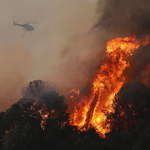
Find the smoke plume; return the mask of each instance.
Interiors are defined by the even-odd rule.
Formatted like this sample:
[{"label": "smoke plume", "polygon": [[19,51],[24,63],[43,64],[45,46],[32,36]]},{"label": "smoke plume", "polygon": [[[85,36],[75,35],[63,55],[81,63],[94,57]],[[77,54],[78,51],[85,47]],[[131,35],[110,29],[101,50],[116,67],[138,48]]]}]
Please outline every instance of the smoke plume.
[{"label": "smoke plume", "polygon": [[[134,35],[142,36],[149,33],[150,19],[150,4],[148,0],[101,0],[97,4],[96,0],[63,0],[59,1],[53,0],[48,1],[46,0],[22,0],[24,1],[16,0],[13,1],[9,0],[2,0],[0,3],[0,14],[1,22],[0,20],[1,33],[0,37],[1,43],[1,61],[0,90],[0,104],[3,108],[13,103],[20,95],[21,88],[29,81],[36,80],[45,80],[54,83],[60,91],[65,92],[69,89],[76,88],[80,90],[84,89],[89,83],[91,79],[101,62],[107,41],[115,37]],[[37,22],[36,24],[32,24],[36,30],[26,33],[24,39],[19,38],[23,35],[23,30],[17,26],[13,27],[13,19],[18,23]],[[146,56],[148,61],[149,48],[145,48],[147,52],[141,50],[145,57],[141,58],[139,54],[132,59],[136,61],[139,56],[140,58],[137,63],[133,64],[137,73],[145,69],[142,67],[139,68],[135,66],[141,61],[146,65],[148,65],[149,61],[143,62]],[[130,71],[131,78],[136,75]]]},{"label": "smoke plume", "polygon": [[[136,0],[106,0],[105,2],[105,6],[103,10],[102,14],[98,22],[98,23],[94,26],[101,29],[101,27],[106,28],[109,34],[110,33],[117,35],[116,34],[120,36],[124,36],[136,34],[139,35],[147,34],[148,31],[150,26],[150,4],[148,0],[142,0],[144,1]],[[99,0],[99,5],[101,9],[101,0]]]},{"label": "smoke plume", "polygon": [[[148,0],[142,0],[144,1],[136,0],[109,0],[103,1],[103,7],[102,4],[102,0],[98,0],[98,7],[97,11],[100,15],[98,22],[93,26],[92,31],[97,31],[100,33],[105,31],[105,34],[110,36],[105,36],[106,38],[104,39],[108,40],[112,39],[110,38],[129,36],[136,36],[140,38],[141,37],[149,34],[150,28],[150,4]],[[148,67],[150,63],[150,46],[144,46],[146,47],[142,47],[137,51],[135,53],[129,60],[131,64],[131,69],[126,70],[127,75],[128,77],[128,81],[126,82],[133,81],[143,81],[147,86],[150,83]]]},{"label": "smoke plume", "polygon": [[[74,87],[77,88],[81,87],[81,83],[82,79],[78,78],[81,74],[83,78],[83,72],[79,73],[82,69],[81,68],[85,65],[78,65],[84,63],[81,59],[89,55],[85,47],[78,41],[82,40],[88,36],[83,36],[80,39],[79,37],[89,30],[93,24],[96,20],[96,16],[95,9],[96,6],[95,1],[79,0],[63,0],[59,1],[53,0],[48,1],[46,0],[13,0],[15,1],[7,0],[0,0],[0,26],[1,30],[0,39],[0,50],[1,54],[0,59],[0,67],[1,71],[0,80],[0,110],[4,109],[8,107],[20,98],[20,94],[23,87],[30,81],[40,79],[55,83],[59,89],[65,89]],[[18,23],[24,24],[28,22],[36,29],[32,32],[26,32],[24,38],[21,38],[24,32],[23,28],[17,26],[13,26],[13,19]],[[74,61],[70,62],[70,56],[73,58],[74,53],[77,56],[79,61],[77,67],[76,66]],[[72,48],[75,42],[78,40],[76,48]],[[73,74],[72,68],[79,68],[80,70],[75,70]],[[69,49],[69,55],[64,49]],[[88,38],[84,41],[88,41],[91,39]],[[94,39],[94,35],[90,38]],[[78,53],[80,53],[80,57],[78,57]],[[73,51],[77,51],[72,54]],[[84,42],[85,44],[89,42]]]}]

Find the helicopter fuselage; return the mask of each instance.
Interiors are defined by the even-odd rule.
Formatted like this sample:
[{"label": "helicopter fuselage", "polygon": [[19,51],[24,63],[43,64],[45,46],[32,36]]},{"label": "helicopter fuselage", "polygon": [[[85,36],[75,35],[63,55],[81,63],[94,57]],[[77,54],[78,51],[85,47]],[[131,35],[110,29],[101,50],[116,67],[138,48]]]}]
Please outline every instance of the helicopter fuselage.
[{"label": "helicopter fuselage", "polygon": [[24,28],[26,31],[30,31],[34,30],[33,26],[29,25],[31,24],[25,23],[27,24],[21,24],[15,23],[13,24]]}]

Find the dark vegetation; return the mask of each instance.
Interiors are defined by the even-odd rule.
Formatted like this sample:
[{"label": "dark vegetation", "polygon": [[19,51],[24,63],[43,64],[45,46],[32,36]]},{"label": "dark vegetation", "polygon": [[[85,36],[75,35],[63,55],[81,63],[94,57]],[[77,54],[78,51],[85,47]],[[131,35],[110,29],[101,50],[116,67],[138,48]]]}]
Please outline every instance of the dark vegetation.
[{"label": "dark vegetation", "polygon": [[108,116],[108,123],[111,122],[111,131],[105,139],[99,137],[93,128],[85,132],[81,132],[76,129],[76,127],[69,125],[69,115],[67,112],[67,106],[64,102],[64,97],[60,95],[55,89],[51,87],[46,83],[40,80],[36,81],[30,82],[28,86],[23,90],[23,98],[9,108],[9,109],[4,112],[0,112],[0,150],[150,150],[150,89],[142,83],[138,82],[134,82],[126,84],[120,91],[116,97],[114,107],[116,111]]}]

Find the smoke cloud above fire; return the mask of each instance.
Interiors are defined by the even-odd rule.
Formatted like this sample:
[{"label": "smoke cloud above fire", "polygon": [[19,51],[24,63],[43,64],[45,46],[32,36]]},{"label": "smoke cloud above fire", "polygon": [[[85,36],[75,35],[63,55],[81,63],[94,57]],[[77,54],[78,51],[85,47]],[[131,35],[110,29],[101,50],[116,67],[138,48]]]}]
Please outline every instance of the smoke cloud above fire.
[{"label": "smoke cloud above fire", "polygon": [[[147,33],[149,29],[150,25],[150,4],[148,0],[142,0],[144,1],[136,0],[105,0],[105,6],[103,10],[103,12],[98,22],[95,26],[95,27],[99,27],[101,30],[101,27],[106,28],[108,32],[116,35],[116,34],[120,36],[125,36],[135,34],[140,35],[140,36]],[[97,10],[101,10],[101,4],[101,0],[99,0],[99,6],[100,8]]]},{"label": "smoke cloud above fire", "polygon": [[[140,38],[146,35],[149,35],[150,31],[150,4],[148,0],[142,0],[144,1],[136,0],[105,0],[102,4],[102,0],[98,0],[98,5],[97,12],[101,14],[100,15],[98,20],[96,24],[93,26],[92,31],[96,31],[100,33],[103,31],[104,35],[106,35],[105,41],[106,40],[111,40],[112,38],[130,36],[135,36],[138,38]],[[131,64],[131,69],[127,69],[126,71],[128,78],[127,82],[139,80],[137,81],[143,81],[148,86],[150,82],[148,78],[149,73],[150,55],[150,46],[148,45],[149,46],[142,47],[137,51],[135,53],[129,60]]]},{"label": "smoke cloud above fire", "polygon": [[[119,36],[124,37],[124,36],[135,35],[141,36],[147,34],[150,26],[150,4],[148,0],[101,0],[33,0],[1,0],[0,5],[0,26],[1,30],[0,41],[1,63],[0,88],[0,105],[1,105],[0,109],[4,109],[16,101],[20,98],[21,88],[24,86],[30,81],[38,79],[49,81],[54,83],[60,91],[64,92],[69,89],[76,88],[81,90],[87,86],[100,63],[100,61],[103,56],[106,44],[106,41]],[[26,33],[24,38],[20,39],[23,33],[23,29],[13,25],[13,20],[19,23],[34,22],[33,26],[35,27],[35,31]],[[146,56],[149,52],[149,50],[143,52]]]},{"label": "smoke cloud above fire", "polygon": [[[96,10],[98,16],[97,20],[89,31],[77,38],[75,42],[69,47],[64,49],[62,54],[67,53],[66,55],[68,58],[66,64],[67,68],[71,68],[71,72],[69,77],[73,80],[72,84],[75,85],[78,83],[81,90],[83,86],[85,86],[87,82],[91,80],[97,69],[97,66],[101,64],[101,59],[103,56],[106,45],[106,42],[114,38],[119,37],[132,36],[136,36],[140,38],[148,34],[149,34],[150,20],[150,6],[149,1],[145,0],[144,1],[136,0],[98,0]],[[129,80],[135,78],[134,80],[139,78],[136,74],[141,72],[149,62],[149,56],[150,52],[149,48],[141,48],[140,52],[136,52],[135,56],[133,56],[130,61],[133,67],[129,70],[131,77]],[[74,75],[76,75],[78,80],[74,80]],[[143,57],[140,57],[142,53]],[[70,63],[68,65],[68,59]]]},{"label": "smoke cloud above fire", "polygon": [[[97,31],[100,36],[103,30],[104,34],[103,40],[108,40],[107,44],[106,53],[103,59],[99,69],[95,73],[94,78],[91,78],[92,82],[87,95],[81,96],[81,101],[75,105],[74,111],[71,115],[71,123],[76,126],[82,131],[91,128],[95,128],[97,132],[105,136],[105,133],[107,133],[111,130],[109,126],[107,115],[114,112],[114,100],[121,88],[125,83],[137,80],[138,74],[145,68],[149,69],[149,67],[145,67],[149,62],[149,46],[150,42],[149,31],[149,7],[148,9],[145,7],[146,1],[142,2],[138,1],[127,1],[111,0],[107,0],[104,7],[99,20],[97,24],[92,28],[93,31]],[[142,77],[147,77],[148,73],[144,70]],[[131,72],[131,74],[128,73]],[[143,81],[146,82],[146,80]]]}]

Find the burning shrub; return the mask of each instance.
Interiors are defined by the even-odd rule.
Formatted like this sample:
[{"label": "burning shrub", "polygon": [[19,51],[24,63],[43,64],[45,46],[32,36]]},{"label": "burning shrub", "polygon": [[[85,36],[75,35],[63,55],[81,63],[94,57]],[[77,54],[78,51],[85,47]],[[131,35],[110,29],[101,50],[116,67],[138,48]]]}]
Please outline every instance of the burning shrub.
[{"label": "burning shrub", "polygon": [[[0,114],[0,119],[4,122],[0,122],[0,126],[5,130],[0,132],[0,139],[2,142],[2,146],[4,150],[19,150],[24,148],[25,149],[32,149],[32,144],[34,147],[33,149],[40,149],[40,146],[35,146],[40,144],[43,140],[42,139],[44,135],[45,130],[46,130],[50,128],[51,130],[63,128],[68,122],[68,114],[66,113],[67,107],[64,102],[64,97],[59,95],[59,94],[55,89],[49,88],[48,84],[40,80],[30,82],[24,92],[24,98],[20,99],[17,103],[13,104],[6,112]],[[40,136],[39,138],[37,137]],[[33,143],[30,142],[32,141]],[[45,128],[46,125],[46,129]]]}]

